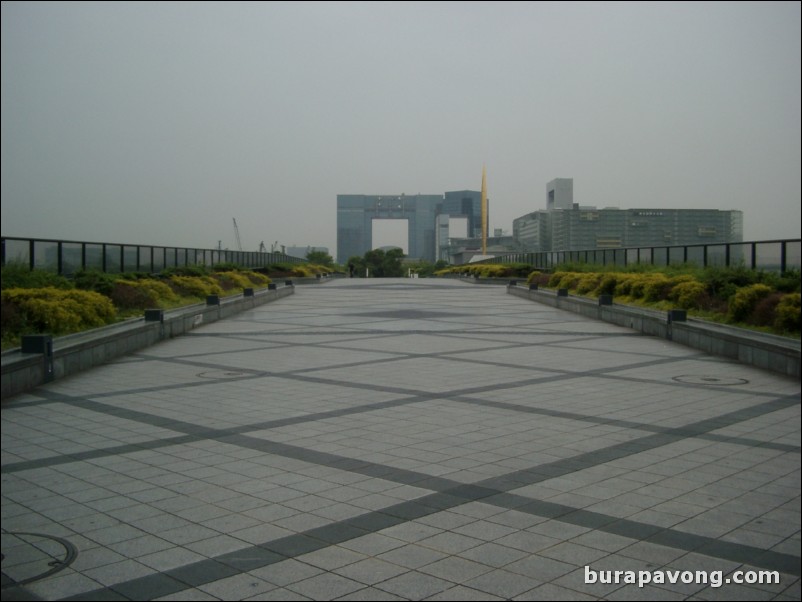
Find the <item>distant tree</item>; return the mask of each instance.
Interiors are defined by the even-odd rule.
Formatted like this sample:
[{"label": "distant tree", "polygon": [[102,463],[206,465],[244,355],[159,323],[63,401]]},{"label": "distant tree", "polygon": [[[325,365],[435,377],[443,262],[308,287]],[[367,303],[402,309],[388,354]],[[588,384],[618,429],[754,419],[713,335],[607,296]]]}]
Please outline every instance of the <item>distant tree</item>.
[{"label": "distant tree", "polygon": [[448,263],[442,259],[433,264],[425,260],[421,260],[412,264],[407,264],[414,273],[417,273],[420,278],[430,277],[438,270],[448,267]]},{"label": "distant tree", "polygon": [[347,263],[345,267],[347,274],[352,265],[354,269],[354,277],[364,277],[365,273],[365,261],[363,257],[357,256],[353,256],[349,258]]},{"label": "distant tree", "polygon": [[314,251],[310,250],[306,255],[306,259],[310,262],[309,263],[326,266],[332,266],[334,263],[333,257],[327,253],[323,251]]},{"label": "distant tree", "polygon": [[376,249],[366,252],[364,258],[364,266],[368,269],[371,276],[376,277],[400,277],[404,275],[404,270],[401,261],[405,256],[402,250],[398,248],[394,248],[387,251],[380,249]]},{"label": "distant tree", "polygon": [[363,260],[368,271],[371,277],[385,277],[383,266],[385,258],[385,252],[380,249],[375,249],[365,253]]}]

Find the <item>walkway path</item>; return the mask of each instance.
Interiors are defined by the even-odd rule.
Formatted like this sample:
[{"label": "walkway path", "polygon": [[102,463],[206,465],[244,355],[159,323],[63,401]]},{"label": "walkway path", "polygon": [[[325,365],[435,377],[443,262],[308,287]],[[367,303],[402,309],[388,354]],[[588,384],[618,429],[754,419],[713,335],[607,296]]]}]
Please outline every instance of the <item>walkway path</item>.
[{"label": "walkway path", "polygon": [[[767,599],[800,599],[800,382],[712,357],[686,348],[506,295],[503,288],[433,280],[341,280],[321,286],[298,287],[296,294],[2,404],[3,599],[289,599]],[[718,584],[715,579],[753,570],[779,571],[780,584]],[[610,571],[645,571],[657,584],[600,583]],[[51,555],[63,557],[77,552],[67,568],[46,566]],[[686,583],[686,571],[708,571],[708,583]]]}]

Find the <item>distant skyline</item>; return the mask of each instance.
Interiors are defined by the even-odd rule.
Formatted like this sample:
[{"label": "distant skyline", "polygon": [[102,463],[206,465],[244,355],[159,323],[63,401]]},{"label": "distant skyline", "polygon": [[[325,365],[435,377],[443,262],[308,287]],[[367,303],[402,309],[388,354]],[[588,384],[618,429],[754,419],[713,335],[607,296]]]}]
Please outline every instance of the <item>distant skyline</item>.
[{"label": "distant skyline", "polygon": [[744,240],[801,237],[802,107],[800,2],[587,3],[583,2],[353,3],[319,2],[2,2],[0,193],[3,235],[211,248],[236,246],[232,218],[237,220],[244,250],[258,250],[259,243],[336,248],[336,199],[338,194],[440,194],[450,190],[480,190],[482,166],[486,165],[491,228],[511,232],[513,218],[546,207],[546,183],[555,178],[574,178],[574,202],[598,207],[739,209],[744,212]]}]

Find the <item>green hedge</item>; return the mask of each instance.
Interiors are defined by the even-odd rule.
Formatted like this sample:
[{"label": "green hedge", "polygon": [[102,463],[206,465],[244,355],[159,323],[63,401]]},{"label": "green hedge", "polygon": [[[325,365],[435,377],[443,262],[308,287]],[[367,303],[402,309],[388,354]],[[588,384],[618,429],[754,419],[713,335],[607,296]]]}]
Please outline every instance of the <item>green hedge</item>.
[{"label": "green hedge", "polygon": [[527,278],[532,269],[531,265],[522,263],[504,264],[483,264],[478,263],[459,266],[453,266],[435,271],[434,275],[461,274],[467,274],[474,277],[483,278]]},{"label": "green hedge", "polygon": [[730,269],[731,279],[727,279],[727,269],[713,268],[709,271],[693,270],[689,273],[681,273],[675,268],[666,272],[646,271],[625,272],[560,270],[547,277],[547,283],[539,272],[531,272],[528,282],[539,281],[549,288],[565,288],[579,295],[597,296],[603,294],[612,294],[621,302],[651,305],[661,308],[672,307],[682,308],[704,316],[735,324],[764,327],[778,334],[797,334],[800,330],[799,276],[793,273],[781,278],[775,274],[746,273],[741,269]]},{"label": "green hedge", "polygon": [[6,333],[16,335],[47,332],[57,335],[67,334],[108,324],[116,320],[117,312],[111,300],[107,297],[96,292],[45,287],[36,289],[23,289],[15,288],[2,291],[2,328],[5,339]]},{"label": "green hedge", "polygon": [[169,308],[204,301],[207,295],[235,294],[245,288],[265,288],[272,281],[267,276],[248,270],[241,270],[226,266],[217,272],[201,266],[172,268],[155,277],[144,274],[107,274],[91,270],[77,273],[72,281],[42,270],[31,270],[25,265],[10,264],[2,267],[2,339],[4,348],[18,344],[21,334],[46,333],[61,335],[101,326],[122,318],[140,314],[147,308]]}]

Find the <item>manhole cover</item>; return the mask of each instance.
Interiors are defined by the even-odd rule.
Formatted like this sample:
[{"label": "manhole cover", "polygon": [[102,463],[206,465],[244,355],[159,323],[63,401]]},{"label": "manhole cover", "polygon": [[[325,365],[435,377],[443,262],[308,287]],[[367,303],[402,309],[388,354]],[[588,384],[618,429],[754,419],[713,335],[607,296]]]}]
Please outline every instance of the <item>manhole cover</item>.
[{"label": "manhole cover", "polygon": [[244,376],[249,376],[249,373],[236,371],[231,371],[219,370],[217,371],[209,371],[200,373],[196,376],[203,378],[214,379],[227,379],[240,378]]},{"label": "manhole cover", "polygon": [[28,584],[52,575],[69,566],[76,559],[77,553],[76,548],[66,540],[61,538],[42,534],[19,532],[2,532],[2,560],[3,590]]},{"label": "manhole cover", "polygon": [[705,375],[682,375],[674,377],[672,380],[688,384],[701,385],[730,386],[734,386],[748,384],[749,380],[732,377],[721,377]]}]

